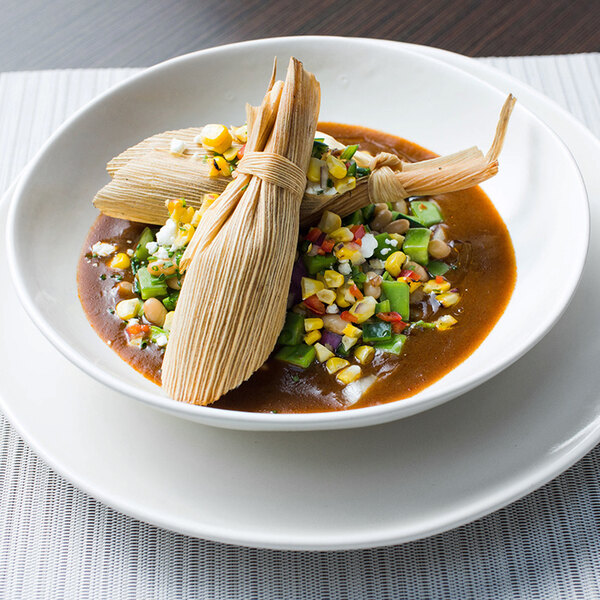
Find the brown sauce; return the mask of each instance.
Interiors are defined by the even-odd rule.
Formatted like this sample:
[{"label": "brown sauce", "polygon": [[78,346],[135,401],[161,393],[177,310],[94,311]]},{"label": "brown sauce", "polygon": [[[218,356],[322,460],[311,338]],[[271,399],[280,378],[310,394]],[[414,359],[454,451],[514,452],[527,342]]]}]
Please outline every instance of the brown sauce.
[{"label": "brown sauce", "polygon": [[[448,230],[448,237],[463,246],[462,256],[468,256],[468,264],[447,273],[445,277],[461,290],[461,302],[449,309],[442,309],[438,314],[452,314],[459,323],[445,332],[413,330],[400,357],[381,355],[363,369],[364,375],[375,374],[380,378],[352,408],[370,406],[409,397],[441,378],[472,354],[489,333],[505,309],[513,290],[516,277],[516,266],[513,247],[506,227],[490,200],[480,188],[434,197],[442,210]],[[125,324],[110,311],[117,302],[115,272],[100,259],[89,258],[90,247],[98,240],[113,242],[121,252],[134,248],[144,226],[100,215],[89,232],[78,267],[79,297],[91,324],[97,332],[120,356],[148,378],[159,384],[163,352],[153,344],[142,350],[127,345],[123,331]],[[318,364],[304,371],[270,358],[250,379],[212,405],[219,408],[257,412],[303,413],[345,409],[341,385]],[[413,143],[389,134],[360,127],[321,122],[319,130],[331,135],[346,145],[359,143],[362,150],[395,152],[405,160],[416,161],[434,157],[433,153]],[[128,271],[123,279],[131,281],[133,277]]]}]

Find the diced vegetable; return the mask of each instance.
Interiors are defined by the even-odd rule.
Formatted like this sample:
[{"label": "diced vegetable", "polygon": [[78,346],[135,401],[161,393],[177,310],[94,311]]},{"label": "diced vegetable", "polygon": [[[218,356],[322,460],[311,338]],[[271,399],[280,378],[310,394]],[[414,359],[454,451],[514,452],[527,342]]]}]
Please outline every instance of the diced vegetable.
[{"label": "diced vegetable", "polygon": [[354,155],[358,149],[358,145],[357,144],[355,145],[351,145],[346,147],[341,154],[340,157],[341,160],[350,160]]},{"label": "diced vegetable", "polygon": [[342,221],[339,215],[330,211],[325,210],[322,215],[318,227],[323,233],[329,234],[340,228],[342,225]]},{"label": "diced vegetable", "polygon": [[377,247],[374,252],[374,257],[378,258],[385,261],[390,254],[399,248],[397,242],[389,243],[392,239],[389,233],[381,233],[377,235],[376,234],[375,238],[377,242]]},{"label": "diced vegetable", "polygon": [[392,332],[391,323],[380,321],[373,323],[367,323],[363,325],[362,336],[364,342],[380,342],[390,340],[392,339]]},{"label": "diced vegetable", "polygon": [[399,355],[402,351],[404,344],[406,341],[406,336],[402,334],[393,334],[391,340],[382,342],[378,342],[374,344],[375,348],[381,351],[388,353]]},{"label": "diced vegetable", "polygon": [[140,294],[143,300],[153,297],[159,297],[166,296],[168,292],[168,287],[166,281],[151,275],[146,267],[143,267],[138,270],[136,274]]},{"label": "diced vegetable", "polygon": [[340,371],[336,376],[339,381],[344,384],[348,384],[360,378],[362,373],[360,366],[356,365],[351,365]]},{"label": "diced vegetable", "polygon": [[159,340],[160,336],[168,336],[167,331],[160,327],[154,325],[150,327],[150,338],[152,342],[157,343]]},{"label": "diced vegetable", "polygon": [[344,225],[348,226],[362,224],[363,222],[362,210],[358,210],[352,213],[343,220]]},{"label": "diced vegetable", "polygon": [[301,281],[302,299],[305,300],[311,296],[315,295],[320,290],[324,289],[324,283],[321,281],[305,277],[303,277]]},{"label": "diced vegetable", "polygon": [[375,313],[386,313],[391,311],[390,301],[386,299],[378,303],[377,304],[376,308]]},{"label": "diced vegetable", "polygon": [[121,319],[125,321],[137,317],[142,307],[142,302],[137,298],[123,300],[116,305],[115,310],[116,315]]},{"label": "diced vegetable", "polygon": [[408,215],[396,211],[392,211],[392,213],[394,220],[403,219],[408,221],[411,228],[424,228],[425,226],[421,221],[413,216]]},{"label": "diced vegetable", "polygon": [[370,222],[373,216],[374,211],[375,207],[374,204],[369,204],[362,208],[363,219],[366,223]]},{"label": "diced vegetable", "polygon": [[148,259],[149,253],[146,247],[146,244],[155,241],[154,234],[150,228],[146,227],[143,231],[141,235],[137,246],[134,253],[133,257],[139,261],[144,261]]},{"label": "diced vegetable", "polygon": [[162,300],[163,304],[168,311],[174,311],[176,307],[179,295],[179,290],[172,290],[167,297]]},{"label": "diced vegetable", "polygon": [[315,347],[302,343],[295,345],[283,346],[275,355],[276,359],[304,368],[308,368],[315,359],[316,355]]},{"label": "diced vegetable", "polygon": [[317,341],[314,345],[317,360],[321,363],[325,362],[334,356],[333,352],[326,347]]},{"label": "diced vegetable", "polygon": [[391,310],[400,314],[404,320],[408,321],[409,317],[409,310],[410,290],[408,284],[403,281],[384,281],[382,283],[382,289],[389,301]]},{"label": "diced vegetable", "polygon": [[367,364],[371,362],[374,356],[374,347],[366,345],[361,345],[354,350],[354,355],[357,360],[363,365]]},{"label": "diced vegetable", "polygon": [[427,268],[428,272],[433,276],[441,276],[445,274],[451,267],[446,263],[439,260],[433,260],[428,263]]},{"label": "diced vegetable", "polygon": [[307,270],[310,275],[314,275],[321,271],[330,267],[336,263],[337,259],[333,254],[309,256],[305,254],[302,257],[302,258]]},{"label": "diced vegetable", "polygon": [[403,251],[414,261],[422,265],[426,266],[429,260],[428,247],[431,235],[431,231],[428,229],[410,229],[406,233],[403,247]]},{"label": "diced vegetable", "polygon": [[443,217],[439,209],[434,202],[430,201],[416,200],[410,203],[410,210],[414,217],[426,227],[430,227],[433,225],[443,222]]},{"label": "diced vegetable", "polygon": [[304,335],[304,317],[298,313],[288,312],[286,316],[286,320],[278,339],[278,344],[292,346],[300,344]]},{"label": "diced vegetable", "polygon": [[398,277],[402,269],[402,266],[406,260],[406,255],[401,251],[395,251],[389,254],[385,262],[385,269],[389,272],[392,277]]},{"label": "diced vegetable", "polygon": [[332,374],[349,365],[349,361],[337,357],[333,357],[326,361],[326,368],[329,373]]}]

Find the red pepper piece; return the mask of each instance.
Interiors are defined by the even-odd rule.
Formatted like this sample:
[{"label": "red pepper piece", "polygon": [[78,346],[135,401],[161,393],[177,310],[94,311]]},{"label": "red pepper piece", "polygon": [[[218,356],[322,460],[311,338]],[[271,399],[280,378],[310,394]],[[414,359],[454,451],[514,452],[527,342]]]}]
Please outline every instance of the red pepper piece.
[{"label": "red pepper piece", "polygon": [[363,224],[360,224],[352,227],[351,230],[354,234],[354,241],[356,241],[361,240],[364,236],[366,232]]},{"label": "red pepper piece", "polygon": [[335,244],[334,240],[329,239],[325,239],[321,245],[321,249],[326,253],[331,253],[335,245]]},{"label": "red pepper piece", "polygon": [[325,314],[325,306],[323,302],[319,300],[315,293],[313,295],[305,299],[303,303],[310,311],[316,314],[321,315]]},{"label": "red pepper piece", "polygon": [[237,156],[237,157],[240,161],[243,157],[245,152],[246,144],[243,144],[238,151]]},{"label": "red pepper piece", "polygon": [[414,271],[410,270],[402,270],[400,273],[399,277],[412,280],[413,281],[419,281],[420,279],[419,277]]},{"label": "red pepper piece", "polygon": [[400,333],[407,327],[407,323],[406,323],[402,321],[395,321],[391,323],[393,333],[399,334]]},{"label": "red pepper piece", "polygon": [[340,315],[341,318],[346,321],[352,323],[358,323],[358,317],[348,311],[343,311]]},{"label": "red pepper piece", "polygon": [[357,284],[352,284],[349,289],[350,293],[358,300],[362,300],[364,297],[363,293],[360,290],[356,285]]},{"label": "red pepper piece", "polygon": [[438,276],[435,277],[435,282],[438,284],[440,284],[444,282],[444,278],[443,277],[438,275]]},{"label": "red pepper piece", "polygon": [[305,237],[305,239],[311,242],[317,242],[317,241],[322,234],[321,230],[319,228],[313,227],[308,231],[308,232]]},{"label": "red pepper piece", "polygon": [[146,324],[141,324],[138,323],[128,326],[125,331],[131,337],[140,337],[146,335],[150,330],[150,326]]},{"label": "red pepper piece", "polygon": [[389,323],[398,322],[402,322],[402,316],[397,312],[393,311],[391,312],[381,313],[377,313],[376,317],[386,322],[391,322]]}]

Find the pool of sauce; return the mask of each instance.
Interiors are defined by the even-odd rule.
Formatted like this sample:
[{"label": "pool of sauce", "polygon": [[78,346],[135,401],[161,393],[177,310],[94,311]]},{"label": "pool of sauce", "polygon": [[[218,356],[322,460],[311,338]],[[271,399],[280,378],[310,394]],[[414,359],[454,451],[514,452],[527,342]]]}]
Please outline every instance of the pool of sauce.
[{"label": "pool of sauce", "polygon": [[[362,367],[364,375],[375,374],[380,378],[352,408],[365,407],[402,399],[413,395],[439,379],[467,358],[483,341],[504,311],[515,285],[516,269],[514,251],[507,228],[488,197],[479,187],[434,197],[444,214],[448,240],[455,240],[460,251],[457,268],[444,275],[461,293],[461,302],[449,309],[443,309],[435,315],[452,314],[459,323],[447,331],[415,330],[409,335],[401,357],[380,355],[369,365]],[[120,356],[148,378],[160,385],[163,351],[151,343],[143,350],[128,346],[123,331],[125,324],[110,311],[120,298],[117,280],[123,272],[108,268],[103,260],[90,257],[91,246],[99,240],[114,243],[120,252],[134,247],[145,225],[112,218],[101,215],[91,227],[78,266],[78,285],[81,302],[91,324],[97,332]],[[343,387],[317,363],[304,370],[270,358],[250,379],[212,405],[218,408],[259,412],[301,413],[348,409],[341,393]],[[346,145],[358,143],[361,149],[374,153],[386,151],[398,154],[403,160],[420,161],[437,155],[411,142],[389,134],[361,127],[321,122],[318,130],[331,135]],[[127,270],[122,280],[132,281],[133,275]]]}]

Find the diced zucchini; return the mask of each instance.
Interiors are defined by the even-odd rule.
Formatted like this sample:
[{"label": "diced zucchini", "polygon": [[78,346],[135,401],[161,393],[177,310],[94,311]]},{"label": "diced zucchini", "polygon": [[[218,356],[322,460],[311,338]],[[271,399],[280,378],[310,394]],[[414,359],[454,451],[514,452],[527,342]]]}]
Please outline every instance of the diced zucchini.
[{"label": "diced zucchini", "polygon": [[340,156],[341,161],[349,160],[352,158],[358,149],[358,144],[354,145],[351,145],[346,147],[342,152]]},{"label": "diced zucchini", "polygon": [[179,295],[179,290],[172,290],[167,297],[162,300],[163,304],[168,311],[174,311],[176,307]]},{"label": "diced zucchini", "polygon": [[409,318],[409,307],[410,289],[408,284],[404,281],[384,281],[382,283],[382,289],[386,296],[390,305],[391,311],[398,312],[406,322]]},{"label": "diced zucchini", "polygon": [[168,288],[166,281],[164,281],[151,275],[146,267],[142,267],[137,271],[136,276],[138,283],[139,292],[143,300],[147,300],[148,298],[166,296]]},{"label": "diced zucchini", "polygon": [[374,343],[374,347],[379,350],[384,352],[393,354],[397,355],[401,354],[404,344],[406,340],[406,336],[402,334],[393,334],[391,340],[387,341]]},{"label": "diced zucchini", "polygon": [[139,261],[143,261],[148,259],[149,255],[146,244],[150,242],[155,241],[154,235],[152,231],[148,226],[143,231],[141,235],[137,246],[134,252],[133,257]]},{"label": "diced zucchini", "polygon": [[304,334],[304,317],[301,315],[296,313],[288,312],[286,315],[285,323],[279,336],[278,341],[279,344],[289,346],[294,346],[298,344],[302,341]]},{"label": "diced zucchini", "polygon": [[375,314],[380,313],[386,313],[391,312],[391,310],[390,301],[386,299],[378,303],[376,307]]},{"label": "diced zucchini", "polygon": [[321,271],[330,267],[337,262],[337,260],[334,254],[308,256],[307,254],[303,254],[302,259],[310,275],[314,275]]},{"label": "diced zucchini", "polygon": [[367,323],[363,325],[363,333],[362,337],[364,342],[384,342],[392,339],[392,329],[390,323],[379,320],[373,323]]},{"label": "diced zucchini", "polygon": [[430,227],[433,225],[443,222],[443,217],[439,209],[433,201],[415,200],[410,203],[410,208],[412,215],[426,227]]},{"label": "diced zucchini", "polygon": [[404,219],[408,221],[411,228],[423,228],[426,226],[413,216],[408,215],[395,211],[391,211],[393,216],[394,220]]},{"label": "diced zucchini", "polygon": [[410,229],[406,232],[402,250],[414,261],[424,266],[427,266],[429,259],[428,247],[431,235],[431,231],[428,229]]},{"label": "diced zucchini", "polygon": [[309,367],[315,359],[316,355],[315,347],[302,343],[295,345],[283,346],[275,355],[276,359],[304,368]]},{"label": "diced zucchini", "polygon": [[451,267],[446,263],[442,261],[436,260],[432,260],[427,264],[427,269],[431,276],[435,277],[436,276],[441,276],[445,274]]}]

